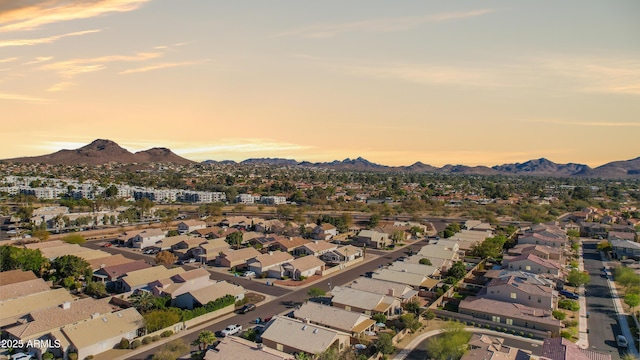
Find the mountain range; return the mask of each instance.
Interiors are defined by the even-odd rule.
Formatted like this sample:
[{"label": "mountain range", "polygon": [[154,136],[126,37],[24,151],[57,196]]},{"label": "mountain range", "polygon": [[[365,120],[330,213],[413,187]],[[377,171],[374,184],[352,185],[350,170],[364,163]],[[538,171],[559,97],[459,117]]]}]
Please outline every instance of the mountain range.
[{"label": "mountain range", "polygon": [[[297,166],[327,168],[337,170],[364,171],[392,171],[418,173],[464,174],[475,175],[512,175],[535,176],[578,177],[616,178],[640,178],[640,157],[629,160],[612,162],[593,168],[583,164],[570,163],[566,164],[558,164],[544,158],[536,159],[521,163],[497,165],[492,167],[482,166],[448,165],[439,168],[420,162],[407,166],[400,166],[394,167],[373,163],[363,158],[359,157],[355,159],[336,160],[331,162],[316,163],[279,158],[254,158],[245,160],[239,163],[245,165]],[[7,163],[44,163],[58,165],[73,165],[77,164],[98,165],[114,162],[125,164],[141,164],[160,163],[184,165],[196,164],[196,162],[180,157],[167,148],[153,148],[148,150],[132,153],[110,140],[98,139],[87,145],[74,150],[61,150],[51,154],[32,157],[25,157],[1,160]],[[231,160],[220,161],[206,160],[202,164],[238,164]]]}]

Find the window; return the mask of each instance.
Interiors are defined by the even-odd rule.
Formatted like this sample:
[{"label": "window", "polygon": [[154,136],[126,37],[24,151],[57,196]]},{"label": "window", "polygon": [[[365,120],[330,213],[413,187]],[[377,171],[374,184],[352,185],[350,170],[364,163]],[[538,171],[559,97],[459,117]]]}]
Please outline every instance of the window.
[{"label": "window", "polygon": [[509,325],[513,325],[513,319],[506,319],[505,322],[505,324]]},{"label": "window", "polygon": [[515,299],[517,298],[517,294],[515,293],[510,293],[510,297],[511,299]]},{"label": "window", "polygon": [[500,322],[500,317],[498,316],[492,316],[492,321],[495,322]]},{"label": "window", "polygon": [[538,298],[538,303],[541,303],[541,298]]},{"label": "window", "polygon": [[351,307],[349,306],[345,306],[345,310],[350,311],[351,311]]},{"label": "window", "polygon": [[276,345],[276,349],[279,351],[283,351],[284,349],[283,350],[283,345],[278,343]]},{"label": "window", "polygon": [[525,270],[530,271],[531,270],[531,266],[527,265],[526,267],[525,265]]}]

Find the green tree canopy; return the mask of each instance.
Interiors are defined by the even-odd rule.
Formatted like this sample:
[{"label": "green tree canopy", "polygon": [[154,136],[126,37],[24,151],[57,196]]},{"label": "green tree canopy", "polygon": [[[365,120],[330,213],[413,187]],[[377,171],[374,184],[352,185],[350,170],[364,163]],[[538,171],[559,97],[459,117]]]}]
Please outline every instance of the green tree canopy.
[{"label": "green tree canopy", "polygon": [[590,281],[590,277],[587,273],[580,271],[576,269],[572,269],[567,276],[566,280],[568,284],[578,287],[584,285],[588,284]]},{"label": "green tree canopy", "polygon": [[79,257],[72,255],[64,255],[57,258],[52,262],[51,267],[55,272],[55,275],[57,279],[71,278],[78,282],[82,278],[91,279],[92,275],[92,270],[89,263],[85,260]]},{"label": "green tree canopy", "polygon": [[19,269],[26,271],[33,271],[36,275],[41,276],[42,272],[49,267],[49,260],[43,257],[39,249],[26,249],[8,245],[0,246],[0,271],[5,271]]},{"label": "green tree canopy", "polygon": [[467,348],[466,345],[471,337],[471,333],[465,330],[463,324],[455,322],[448,322],[445,326],[444,331],[441,335],[430,338],[427,342],[427,351],[430,358],[438,360],[458,359],[462,357]]},{"label": "green tree canopy", "polygon": [[314,298],[324,296],[326,293],[326,291],[320,288],[316,287],[312,287],[308,290],[307,294],[309,297]]},{"label": "green tree canopy", "polygon": [[86,243],[86,239],[82,235],[78,234],[71,234],[64,236],[61,240],[71,244],[81,244],[79,245]]},{"label": "green tree canopy", "polygon": [[449,270],[448,269],[447,275],[454,278],[458,280],[462,279],[466,274],[466,268],[464,262],[460,261],[458,261],[453,264]]}]

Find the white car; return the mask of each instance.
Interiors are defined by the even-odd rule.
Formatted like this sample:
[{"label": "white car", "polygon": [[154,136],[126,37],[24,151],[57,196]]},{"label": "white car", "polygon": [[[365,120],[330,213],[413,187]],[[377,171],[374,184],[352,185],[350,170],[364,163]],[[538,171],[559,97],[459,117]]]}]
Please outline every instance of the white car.
[{"label": "white car", "polygon": [[243,277],[255,277],[256,275],[257,274],[253,271],[248,271],[243,274]]},{"label": "white car", "polygon": [[228,326],[223,330],[221,332],[222,336],[226,337],[227,336],[234,335],[242,331],[242,326],[238,324],[233,324]]}]

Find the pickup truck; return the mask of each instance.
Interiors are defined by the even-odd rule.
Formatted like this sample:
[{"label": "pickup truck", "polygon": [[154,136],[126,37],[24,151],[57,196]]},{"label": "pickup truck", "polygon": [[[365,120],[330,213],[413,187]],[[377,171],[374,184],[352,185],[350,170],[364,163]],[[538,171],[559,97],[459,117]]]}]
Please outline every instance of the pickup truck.
[{"label": "pickup truck", "polygon": [[222,336],[224,337],[236,334],[242,331],[242,326],[237,324],[231,324],[233,325],[228,325],[225,329],[221,331]]}]

